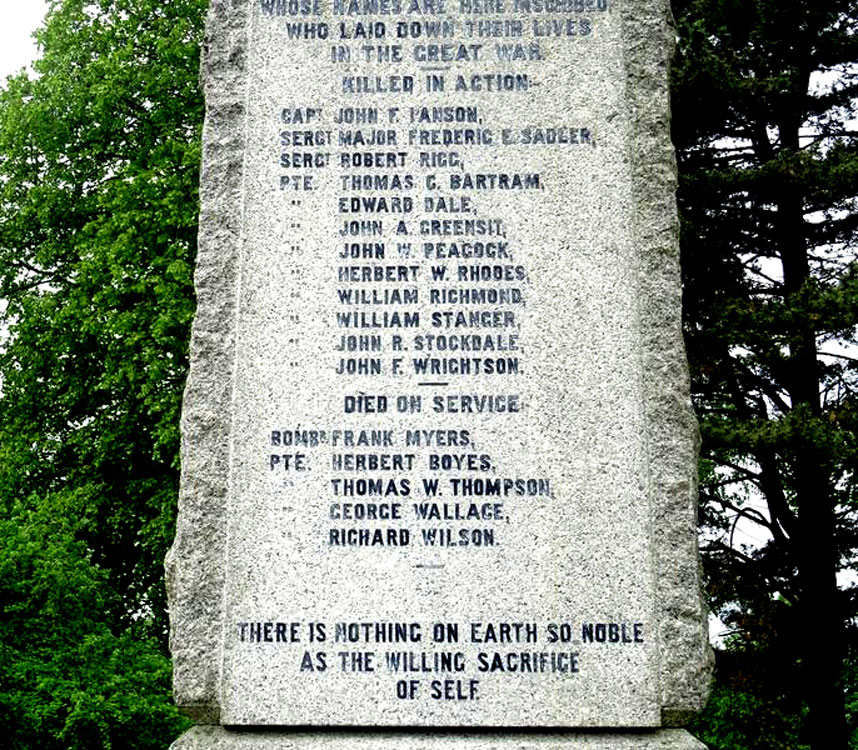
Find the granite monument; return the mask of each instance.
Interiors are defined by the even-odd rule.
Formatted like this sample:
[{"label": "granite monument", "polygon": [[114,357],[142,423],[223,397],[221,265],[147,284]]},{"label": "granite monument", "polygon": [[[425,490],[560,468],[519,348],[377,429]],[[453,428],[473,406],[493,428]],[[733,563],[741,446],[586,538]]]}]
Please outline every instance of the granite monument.
[{"label": "granite monument", "polygon": [[198,303],[183,420],[183,464],[178,531],[167,563],[177,701],[199,724],[175,748],[438,747],[700,748],[680,727],[705,701],[710,666],[695,537],[696,436],[681,338],[674,162],[668,132],[667,72],[672,42],[668,0],[212,0],[206,36],[204,78],[207,99],[197,275]]}]

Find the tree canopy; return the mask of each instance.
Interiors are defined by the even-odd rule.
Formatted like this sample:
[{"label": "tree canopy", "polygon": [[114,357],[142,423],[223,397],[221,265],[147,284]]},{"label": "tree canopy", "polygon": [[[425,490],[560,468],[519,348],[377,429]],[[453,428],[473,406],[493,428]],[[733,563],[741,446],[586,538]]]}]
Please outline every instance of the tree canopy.
[{"label": "tree canopy", "polygon": [[0,95],[0,288],[3,340],[0,350],[0,500],[4,521],[0,546],[0,597],[4,602],[0,659],[3,689],[3,724],[22,747],[164,747],[165,737],[186,725],[169,703],[169,662],[166,656],[166,615],[162,562],[172,536],[178,478],[178,422],[191,316],[202,106],[198,75],[204,0],[54,0],[38,39],[43,53],[32,75],[10,77]]}]

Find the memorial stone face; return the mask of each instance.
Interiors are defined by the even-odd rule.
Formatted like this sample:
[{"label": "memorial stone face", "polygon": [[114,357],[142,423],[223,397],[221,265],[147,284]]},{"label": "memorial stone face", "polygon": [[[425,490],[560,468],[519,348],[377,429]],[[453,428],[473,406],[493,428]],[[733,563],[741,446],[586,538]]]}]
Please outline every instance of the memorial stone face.
[{"label": "memorial stone face", "polygon": [[177,539],[168,561],[177,701],[201,722],[240,727],[286,726],[648,728],[677,724],[699,708],[705,696],[708,655],[698,585],[695,534],[695,435],[681,341],[673,158],[667,133],[667,67],[671,42],[667,0],[218,0],[212,3],[207,34],[205,80],[208,101],[197,283],[199,299],[184,417],[183,485]]}]

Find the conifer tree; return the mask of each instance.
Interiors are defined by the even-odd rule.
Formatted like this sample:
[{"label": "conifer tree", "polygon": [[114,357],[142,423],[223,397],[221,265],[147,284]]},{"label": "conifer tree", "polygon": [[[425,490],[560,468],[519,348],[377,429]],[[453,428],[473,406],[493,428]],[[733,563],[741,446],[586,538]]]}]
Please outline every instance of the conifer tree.
[{"label": "conifer tree", "polygon": [[[846,595],[838,591],[837,574],[853,562],[855,551],[857,373],[858,273],[855,257],[858,216],[858,139],[853,121],[858,90],[858,21],[849,0],[674,0],[680,48],[674,70],[674,136],[679,162],[686,333],[696,402],[703,439],[702,515],[711,598],[749,644],[782,656],[781,680],[800,661],[799,687],[810,712],[803,735],[814,750],[847,748],[842,672],[846,651],[846,620],[854,614]],[[756,525],[763,545],[740,547],[734,532]]]}]

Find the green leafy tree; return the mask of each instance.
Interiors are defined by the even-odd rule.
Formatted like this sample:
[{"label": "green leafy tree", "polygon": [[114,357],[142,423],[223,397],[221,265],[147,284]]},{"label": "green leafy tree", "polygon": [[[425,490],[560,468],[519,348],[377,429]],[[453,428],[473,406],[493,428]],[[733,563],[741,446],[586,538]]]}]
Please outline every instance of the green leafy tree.
[{"label": "green leafy tree", "polygon": [[[703,442],[702,518],[711,597],[715,606],[734,627],[743,650],[801,665],[799,688],[809,710],[801,738],[815,750],[847,747],[842,670],[847,651],[846,622],[855,614],[850,598],[838,590],[836,575],[854,562],[856,490],[856,324],[858,320],[858,267],[855,262],[858,183],[858,144],[852,123],[858,92],[858,20],[849,0],[673,0],[680,42],[674,82],[674,135],[679,161],[687,342]],[[734,534],[738,523],[758,527],[761,545],[740,545]]]},{"label": "green leafy tree", "polygon": [[[166,614],[162,561],[172,538],[178,478],[179,415],[193,305],[192,274],[195,251],[202,103],[197,74],[206,0],[54,0],[38,38],[42,52],[35,76],[12,76],[0,94],[0,506],[7,522],[0,529],[4,634],[24,636],[31,621],[40,640],[31,652],[20,642],[3,640],[0,688],[3,729],[22,747],[164,747],[183,724],[169,705]],[[28,566],[16,588],[14,566]],[[26,596],[27,580],[42,593]]]},{"label": "green leafy tree", "polygon": [[163,632],[162,560],[171,539],[177,482],[179,410],[187,357],[187,335],[193,311],[192,273],[195,248],[201,100],[197,77],[204,0],[56,0],[38,37],[44,54],[32,79],[23,75],[10,79],[0,95],[0,296],[5,302],[6,340],[1,353],[0,440],[4,453],[0,475],[0,503],[31,495],[73,520],[75,536],[88,544],[94,563],[105,570],[119,598],[111,611],[117,622],[153,612]]},{"label": "green leafy tree", "polygon": [[91,564],[84,543],[75,540],[71,526],[66,519],[45,518],[42,512],[19,504],[12,509],[11,516],[0,521],[0,599],[4,602],[0,622],[0,724],[4,747],[14,750],[92,750],[96,748],[160,750],[189,724],[170,702],[170,663],[143,624],[114,632],[102,616],[114,595],[104,572]]}]

